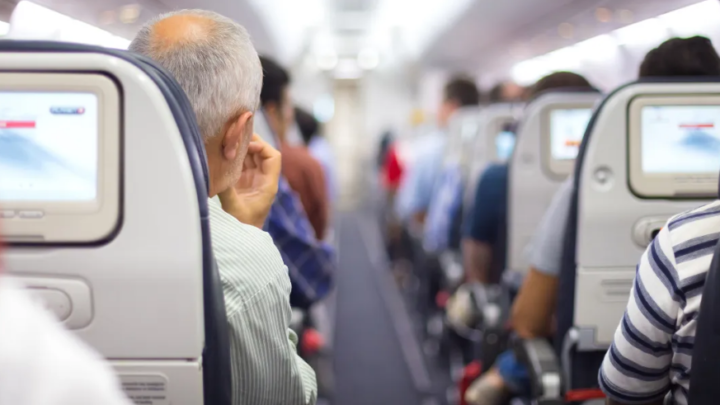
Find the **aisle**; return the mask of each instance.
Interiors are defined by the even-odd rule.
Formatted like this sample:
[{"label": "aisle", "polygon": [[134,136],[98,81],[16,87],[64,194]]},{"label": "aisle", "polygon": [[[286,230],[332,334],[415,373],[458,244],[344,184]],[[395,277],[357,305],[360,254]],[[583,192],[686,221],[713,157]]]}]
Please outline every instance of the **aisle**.
[{"label": "aisle", "polygon": [[338,238],[340,254],[339,273],[337,279],[337,301],[335,305],[335,325],[334,348],[336,384],[336,400],[334,405],[418,405],[426,403],[418,392],[418,385],[428,384],[424,366],[413,365],[414,357],[419,357],[419,349],[402,338],[409,326],[398,320],[397,314],[396,299],[388,289],[390,280],[383,265],[382,246],[374,219],[370,214],[358,212],[338,214]]}]

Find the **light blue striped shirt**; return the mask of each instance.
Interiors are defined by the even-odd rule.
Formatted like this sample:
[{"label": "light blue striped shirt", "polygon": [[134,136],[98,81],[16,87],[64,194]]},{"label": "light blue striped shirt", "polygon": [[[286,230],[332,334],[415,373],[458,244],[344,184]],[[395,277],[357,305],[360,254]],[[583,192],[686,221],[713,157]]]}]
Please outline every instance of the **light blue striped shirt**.
[{"label": "light blue striped shirt", "polygon": [[714,248],[718,242],[720,227],[720,200],[707,205],[672,217],[647,249],[639,264],[634,285],[626,311],[614,337],[614,341],[605,358],[599,377],[600,386],[608,396],[621,403],[645,403],[666,397],[666,404],[686,405],[688,393],[696,328],[696,320],[700,306],[706,274],[711,264]]},{"label": "light blue striped shirt", "polygon": [[243,224],[230,215],[224,212],[219,201],[215,198],[209,201],[213,252],[217,262],[223,289],[230,332],[233,384],[233,405],[306,405],[315,404],[317,395],[315,373],[297,354],[296,348],[298,341],[296,334],[289,328],[292,312],[289,301],[291,285],[287,269],[269,234],[249,225]]}]

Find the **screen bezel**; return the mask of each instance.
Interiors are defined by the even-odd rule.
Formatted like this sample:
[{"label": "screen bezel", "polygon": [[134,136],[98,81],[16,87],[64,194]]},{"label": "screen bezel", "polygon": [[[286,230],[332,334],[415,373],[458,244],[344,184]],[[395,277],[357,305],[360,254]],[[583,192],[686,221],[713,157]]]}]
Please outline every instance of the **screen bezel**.
[{"label": "screen bezel", "polygon": [[646,95],[634,97],[628,108],[628,132],[627,136],[628,182],[631,191],[639,197],[648,198],[675,198],[679,199],[696,198],[713,198],[717,195],[718,172],[711,174],[702,172],[698,173],[645,173],[642,168],[642,111],[644,107],[669,106],[720,106],[720,96],[695,94],[696,95]]},{"label": "screen bezel", "polygon": [[17,214],[12,218],[4,218],[0,231],[7,242],[29,244],[70,243],[88,243],[100,241],[113,232],[119,223],[121,174],[120,165],[121,143],[121,91],[112,79],[100,73],[0,73],[0,92],[79,93],[89,93],[97,96],[98,120],[98,153],[96,196],[94,201],[60,201],[4,200],[0,201],[0,210],[18,213],[22,211],[40,211],[44,213],[44,217],[31,219],[22,218]]},{"label": "screen bezel", "polygon": [[573,171],[576,159],[555,159],[552,155],[552,127],[551,116],[553,111],[560,110],[591,110],[591,116],[596,103],[594,102],[578,102],[576,103],[560,103],[547,106],[542,112],[542,141],[541,150],[543,157],[543,167],[549,176],[558,179],[563,179],[570,175]]}]

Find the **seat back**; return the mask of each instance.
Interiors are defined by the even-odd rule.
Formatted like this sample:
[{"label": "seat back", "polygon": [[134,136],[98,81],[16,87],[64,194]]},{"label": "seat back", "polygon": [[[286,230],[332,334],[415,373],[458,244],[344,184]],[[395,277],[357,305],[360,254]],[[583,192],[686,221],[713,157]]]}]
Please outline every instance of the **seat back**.
[{"label": "seat back", "polygon": [[[0,92],[9,87],[25,92],[25,83],[11,83],[9,74],[48,75],[48,92],[66,88],[63,78],[73,74],[79,77],[102,76],[117,97],[100,97],[101,126],[109,116],[119,132],[119,142],[112,147],[103,137],[104,129],[100,126],[98,150],[106,150],[116,161],[117,174],[111,179],[106,160],[99,160],[96,188],[102,192],[116,188],[115,200],[101,200],[101,206],[115,203],[118,207],[111,232],[93,240],[56,243],[37,238],[19,239],[11,233],[6,258],[7,268],[58,315],[65,325],[107,358],[117,371],[127,394],[137,402],[185,404],[230,404],[232,400],[229,337],[221,284],[212,253],[209,226],[208,193],[208,172],[203,143],[189,102],[180,87],[170,75],[147,59],[125,52],[88,46],[53,43],[0,41]],[[11,231],[23,228],[22,217],[5,220]],[[26,90],[43,91],[42,86],[32,79]],[[43,118],[38,118],[37,132],[43,132]],[[51,211],[38,224],[51,220]],[[26,114],[21,104],[14,113]],[[2,205],[12,208],[13,200]]]},{"label": "seat back", "polygon": [[482,109],[479,115],[479,131],[472,146],[468,150],[471,154],[465,190],[464,203],[467,208],[471,205],[475,196],[476,187],[481,174],[489,164],[506,162],[512,155],[507,153],[507,148],[514,149],[515,137],[508,138],[511,132],[515,133],[516,121],[521,113],[521,104],[493,104]]},{"label": "seat back", "polygon": [[556,191],[572,170],[576,151],[593,107],[601,97],[597,92],[580,92],[565,91],[544,93],[528,104],[520,125],[514,153],[509,163],[508,212],[507,238],[508,242],[507,259],[507,269],[514,272],[525,273],[529,265],[525,252],[543,215]]},{"label": "seat back", "polygon": [[[708,175],[688,171],[705,152],[701,146],[687,144],[709,123],[713,123],[720,109],[720,82],[692,82],[682,79],[664,79],[631,83],[620,88],[607,97],[595,113],[583,141],[576,168],[571,205],[566,232],[558,302],[558,341],[564,345],[558,348],[572,372],[570,388],[584,388],[588,384],[595,385],[597,368],[612,339],[626,307],[639,259],[656,234],[671,216],[702,204],[715,193],[717,166]],[[573,359],[584,357],[582,362]]]}]

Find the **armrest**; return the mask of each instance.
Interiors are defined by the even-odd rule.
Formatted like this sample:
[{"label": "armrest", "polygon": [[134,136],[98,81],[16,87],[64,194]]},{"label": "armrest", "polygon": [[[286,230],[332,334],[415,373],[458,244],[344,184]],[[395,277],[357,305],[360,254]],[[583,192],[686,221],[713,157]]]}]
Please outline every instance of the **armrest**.
[{"label": "armrest", "polygon": [[503,329],[508,318],[511,305],[509,299],[508,291],[501,285],[492,285],[470,284],[473,302],[475,306],[480,312],[482,319],[482,329],[490,328]]},{"label": "armrest", "polygon": [[514,343],[514,352],[519,362],[523,364],[527,367],[531,381],[533,399],[537,400],[538,404],[562,404],[561,387],[561,369],[559,361],[551,344],[545,339],[537,338],[528,340],[516,339]]}]

